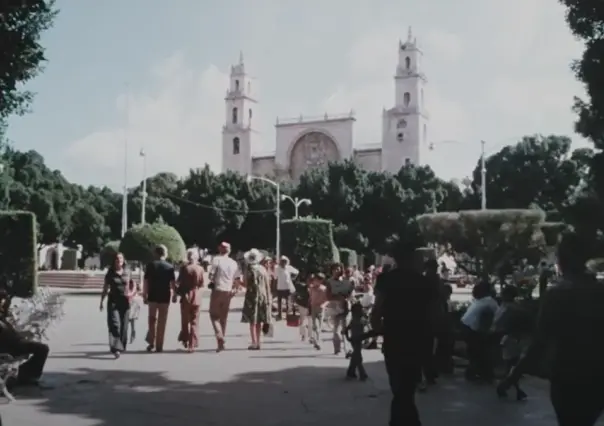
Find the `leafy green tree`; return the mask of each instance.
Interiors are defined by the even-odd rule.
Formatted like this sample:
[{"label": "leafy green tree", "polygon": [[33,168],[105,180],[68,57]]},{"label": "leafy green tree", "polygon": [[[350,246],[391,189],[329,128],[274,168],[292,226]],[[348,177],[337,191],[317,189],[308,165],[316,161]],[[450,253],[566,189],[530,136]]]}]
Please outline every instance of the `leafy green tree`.
[{"label": "leafy green tree", "polygon": [[91,256],[100,252],[102,247],[109,237],[109,228],[105,223],[104,217],[95,210],[93,206],[83,203],[79,203],[74,207],[71,219],[69,229],[65,236],[67,241],[71,246],[75,246],[79,244],[83,246],[82,257],[85,258]]},{"label": "leafy green tree", "polygon": [[[515,145],[506,147],[486,159],[486,179],[488,207],[492,209],[524,209],[536,205],[547,212],[549,217],[561,215],[570,198],[577,194],[585,183],[587,169],[593,154],[591,150],[584,149],[571,152],[571,141],[569,137],[551,135],[546,137],[534,136],[527,136]],[[472,187],[478,201],[481,185],[481,169],[479,161],[473,173]]]},{"label": "leafy green tree", "polygon": [[534,264],[545,250],[546,242],[541,228],[545,223],[545,212],[538,210],[507,209],[509,210],[481,210],[439,213],[421,215],[416,219],[420,232],[427,242],[438,244],[455,257],[459,266],[471,274],[482,277],[495,276],[501,267],[518,265],[523,259],[532,259]]},{"label": "leafy green tree", "polygon": [[244,177],[231,173],[216,175],[207,167],[190,171],[189,176],[180,181],[176,193],[180,214],[177,221],[173,224],[179,231],[188,245],[196,245],[202,247],[215,247],[220,240],[234,235],[239,230],[245,221],[247,210],[246,200],[242,197],[248,189]]},{"label": "leafy green tree", "polygon": [[44,49],[40,43],[41,34],[51,27],[57,12],[54,6],[54,0],[5,0],[0,3],[0,128],[10,114],[22,114],[26,112],[33,95],[30,91],[23,90],[22,85],[35,77],[40,71],[45,60]]},{"label": "leafy green tree", "polygon": [[585,49],[581,58],[575,62],[573,66],[577,79],[584,84],[587,96],[586,100],[575,98],[574,109],[578,116],[578,120],[576,124],[576,129],[579,133],[593,142],[596,148],[600,150],[604,149],[604,63],[602,59],[604,55],[604,3],[598,0],[559,0],[567,8],[566,20],[573,35],[585,43]]},{"label": "leafy green tree", "polygon": [[360,168],[358,164],[348,160],[340,163],[332,163],[325,169],[312,169],[305,172],[301,177],[298,185],[292,194],[299,198],[308,198],[313,202],[311,207],[313,215],[324,218],[329,218],[336,226],[340,224],[352,224],[362,220],[361,213],[365,197],[369,190],[368,181],[368,172]]}]

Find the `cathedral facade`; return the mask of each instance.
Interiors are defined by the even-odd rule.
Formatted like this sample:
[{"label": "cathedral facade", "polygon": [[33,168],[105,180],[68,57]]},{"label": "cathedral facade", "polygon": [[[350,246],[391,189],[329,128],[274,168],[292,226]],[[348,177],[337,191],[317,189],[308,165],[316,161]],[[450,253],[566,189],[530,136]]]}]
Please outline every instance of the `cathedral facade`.
[{"label": "cathedral facade", "polygon": [[226,107],[226,122],[223,128],[222,152],[223,172],[232,171],[248,175],[271,176],[281,180],[297,180],[304,171],[310,168],[323,167],[330,162],[351,159],[368,171],[385,171],[395,173],[406,164],[423,164],[428,146],[428,125],[429,117],[424,104],[424,91],[427,81],[421,67],[422,53],[410,29],[406,42],[399,41],[396,70],[394,78],[394,107],[382,110],[382,134],[380,143],[356,145],[354,139],[354,113],[308,117],[301,116],[293,119],[276,119],[276,147],[273,153],[262,155],[253,152],[252,148],[255,135],[253,116],[258,104],[242,58],[237,65],[231,66],[230,83],[225,99]]}]

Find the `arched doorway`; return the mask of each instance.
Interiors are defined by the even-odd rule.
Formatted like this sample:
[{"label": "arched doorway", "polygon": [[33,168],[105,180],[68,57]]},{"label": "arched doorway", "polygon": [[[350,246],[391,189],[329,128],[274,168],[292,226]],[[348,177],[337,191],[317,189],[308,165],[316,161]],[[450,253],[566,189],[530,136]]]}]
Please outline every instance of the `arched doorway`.
[{"label": "arched doorway", "polygon": [[336,142],[328,135],[320,131],[311,131],[299,137],[293,145],[290,155],[290,170],[291,178],[297,181],[306,170],[319,167],[325,167],[328,163],[340,160],[340,154]]}]

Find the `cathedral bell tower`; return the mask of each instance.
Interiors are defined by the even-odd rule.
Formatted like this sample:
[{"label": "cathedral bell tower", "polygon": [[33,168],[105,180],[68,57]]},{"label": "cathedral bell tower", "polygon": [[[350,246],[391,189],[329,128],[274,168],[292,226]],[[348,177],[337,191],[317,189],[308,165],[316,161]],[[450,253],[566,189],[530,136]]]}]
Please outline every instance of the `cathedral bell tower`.
[{"label": "cathedral bell tower", "polygon": [[231,66],[230,79],[230,85],[227,90],[225,99],[226,115],[222,133],[222,172],[233,171],[242,174],[250,174],[252,165],[252,154],[251,149],[253,132],[252,128],[253,118],[253,109],[257,103],[252,94],[252,86],[250,77],[246,74],[244,65],[243,54],[240,54],[239,64]]},{"label": "cathedral bell tower", "polygon": [[420,165],[422,160],[422,152],[427,145],[428,117],[424,100],[424,89],[427,83],[426,77],[422,71],[422,51],[418,48],[417,40],[414,36],[410,27],[406,42],[399,41],[398,48],[398,59],[394,78],[395,82],[395,104],[393,108],[383,111],[382,138],[382,170],[396,174],[405,164]]}]

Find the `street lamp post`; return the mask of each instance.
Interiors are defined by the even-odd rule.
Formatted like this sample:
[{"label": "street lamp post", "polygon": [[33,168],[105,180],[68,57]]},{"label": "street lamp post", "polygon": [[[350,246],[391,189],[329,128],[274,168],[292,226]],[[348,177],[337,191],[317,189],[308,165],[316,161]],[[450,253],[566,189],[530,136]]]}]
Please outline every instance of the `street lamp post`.
[{"label": "street lamp post", "polygon": [[299,207],[302,205],[311,205],[312,201],[311,200],[306,198],[302,199],[300,199],[297,197],[293,198],[285,194],[280,196],[282,201],[289,200],[294,206],[295,211],[294,218],[297,219],[299,218]]},{"label": "street lamp post", "polygon": [[142,194],[141,192],[142,199],[141,206],[141,225],[145,225],[146,221],[146,211],[147,189],[147,182],[146,159],[146,152],[141,148],[139,155],[142,159],[143,167]]},{"label": "street lamp post", "polygon": [[280,188],[280,184],[277,182],[267,178],[258,176],[247,175],[247,182],[249,183],[253,180],[257,180],[262,181],[268,183],[272,185],[276,188],[276,256],[277,260],[280,259],[280,205],[281,197]]}]

